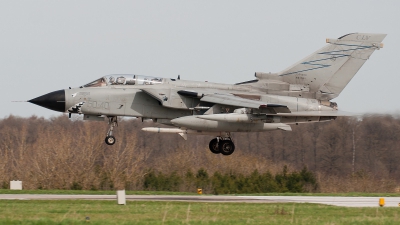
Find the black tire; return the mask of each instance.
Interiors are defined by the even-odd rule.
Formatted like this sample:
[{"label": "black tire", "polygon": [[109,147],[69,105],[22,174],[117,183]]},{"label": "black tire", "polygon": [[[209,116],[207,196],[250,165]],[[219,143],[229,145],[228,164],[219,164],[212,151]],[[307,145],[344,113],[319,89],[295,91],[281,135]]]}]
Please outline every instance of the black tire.
[{"label": "black tire", "polygon": [[226,155],[230,155],[234,152],[235,148],[235,147],[234,143],[230,140],[224,140],[219,142],[219,149],[221,154]]},{"label": "black tire", "polygon": [[215,154],[219,154],[220,153],[218,139],[216,138],[214,139],[212,139],[209,144],[209,148],[211,152]]},{"label": "black tire", "polygon": [[107,145],[111,145],[115,144],[116,140],[114,136],[108,136],[105,138],[105,142]]}]

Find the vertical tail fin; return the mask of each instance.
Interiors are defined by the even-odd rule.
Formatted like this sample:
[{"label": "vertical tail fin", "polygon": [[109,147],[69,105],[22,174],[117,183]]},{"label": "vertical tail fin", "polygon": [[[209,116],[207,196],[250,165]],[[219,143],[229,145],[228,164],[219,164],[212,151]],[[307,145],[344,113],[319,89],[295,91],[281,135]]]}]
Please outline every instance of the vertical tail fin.
[{"label": "vertical tail fin", "polygon": [[374,51],[383,47],[382,41],[386,36],[386,34],[352,33],[343,36],[337,39],[326,39],[329,44],[322,48],[295,64],[277,74],[282,77],[282,80],[291,84],[300,84],[309,87],[309,91],[316,93],[318,99],[325,100],[329,100],[337,97],[354,76],[361,67]]}]

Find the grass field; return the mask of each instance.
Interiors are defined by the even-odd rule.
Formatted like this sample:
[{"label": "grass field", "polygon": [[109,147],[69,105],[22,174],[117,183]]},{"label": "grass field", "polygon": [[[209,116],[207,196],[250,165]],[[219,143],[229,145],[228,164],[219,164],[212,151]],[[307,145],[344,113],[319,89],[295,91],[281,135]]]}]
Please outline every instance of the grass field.
[{"label": "grass field", "polygon": [[[281,204],[239,203],[211,203],[167,202],[128,201],[126,205],[117,205],[115,201],[63,200],[56,201],[38,200],[0,200],[0,224],[400,224],[400,213],[398,208],[349,208],[312,204],[295,204],[291,203]],[[86,216],[90,218],[87,222]]]},{"label": "grass field", "polygon": [[[117,191],[102,191],[80,190],[18,190],[0,189],[0,194],[63,194],[67,195],[71,194],[76,195],[82,194],[83,195],[115,195]],[[196,195],[197,193],[182,192],[178,192],[156,191],[126,191],[127,196],[128,195]]]}]

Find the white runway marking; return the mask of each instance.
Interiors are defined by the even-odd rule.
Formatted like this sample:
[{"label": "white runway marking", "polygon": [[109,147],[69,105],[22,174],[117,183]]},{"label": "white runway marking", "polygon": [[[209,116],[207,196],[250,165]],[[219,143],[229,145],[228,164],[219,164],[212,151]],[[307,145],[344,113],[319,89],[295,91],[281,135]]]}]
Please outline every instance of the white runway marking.
[{"label": "white runway marking", "polygon": [[[313,203],[331,205],[337,206],[354,207],[379,207],[379,199],[382,197],[347,197],[313,196],[245,196],[245,198],[249,198],[261,200],[264,199],[269,201],[278,202],[284,202],[307,203]],[[385,201],[385,207],[399,207],[400,197],[383,197]]]},{"label": "white runway marking", "polygon": [[[207,195],[192,195],[194,196],[186,195],[127,195],[126,198],[129,201],[179,201],[202,202],[235,202],[258,203],[311,203],[350,207],[379,207],[379,197],[340,197],[318,196],[227,196],[221,195],[217,196]],[[77,200],[116,200],[116,195],[73,195],[39,194],[0,194],[0,200]],[[385,201],[385,207],[399,207],[400,197],[384,197]]]}]

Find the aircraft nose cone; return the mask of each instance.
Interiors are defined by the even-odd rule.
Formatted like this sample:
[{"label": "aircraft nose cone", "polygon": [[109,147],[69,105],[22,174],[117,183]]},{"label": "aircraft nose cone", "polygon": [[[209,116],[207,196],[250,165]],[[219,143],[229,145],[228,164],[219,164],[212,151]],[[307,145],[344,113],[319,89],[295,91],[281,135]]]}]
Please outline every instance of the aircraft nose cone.
[{"label": "aircraft nose cone", "polygon": [[52,110],[61,112],[65,112],[66,109],[65,104],[65,90],[59,90],[57,91],[51,92],[47,94],[38,97],[30,100],[28,102],[47,108]]}]

